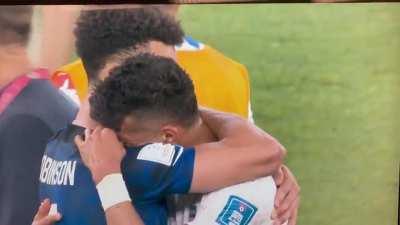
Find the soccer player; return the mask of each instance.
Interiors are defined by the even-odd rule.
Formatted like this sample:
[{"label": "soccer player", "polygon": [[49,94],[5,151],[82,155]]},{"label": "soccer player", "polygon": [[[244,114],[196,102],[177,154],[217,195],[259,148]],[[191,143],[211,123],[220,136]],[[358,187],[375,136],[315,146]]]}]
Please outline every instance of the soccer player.
[{"label": "soccer player", "polygon": [[[237,114],[252,120],[252,114],[250,108],[250,88],[248,74],[246,68],[239,63],[227,57],[215,49],[194,39],[189,36],[184,36],[181,43],[176,44],[176,55],[178,64],[186,71],[194,82],[196,95],[200,105],[223,111]],[[62,67],[53,76],[54,83],[76,99],[74,92],[78,95],[81,100],[87,95],[88,87],[87,71],[85,71],[85,67],[80,59]],[[179,7],[178,5],[156,5],[160,10],[176,18]],[[125,6],[124,4],[123,8],[128,7],[150,7],[152,6],[135,5]],[[119,8],[122,6],[102,6],[97,8]],[[90,10],[97,6],[88,6],[86,10]]]},{"label": "soccer player", "polygon": [[[90,151],[80,151],[81,159],[90,170],[92,177],[96,177],[99,180],[107,179],[111,176],[114,176],[117,171],[117,174],[121,174],[121,162],[126,153],[125,149],[117,148],[112,148],[102,152],[100,152],[105,149],[95,149],[95,151],[88,149]],[[139,216],[132,206],[130,199],[117,199],[118,195],[114,196],[110,195],[106,197],[114,201],[113,205],[106,210],[105,212],[107,220],[107,225],[143,225],[143,223]],[[53,225],[63,217],[59,212],[50,212],[51,207],[49,199],[45,199],[41,203],[31,225]],[[121,179],[117,181],[113,180],[112,186],[118,186],[123,188],[122,192],[126,192],[125,182]],[[96,143],[102,141],[95,137],[101,137],[100,136],[92,136],[92,138],[88,138],[83,142],[86,146],[86,141],[93,139]],[[108,134],[104,136],[107,140],[108,135],[116,135],[110,132],[103,132]]]},{"label": "soccer player", "polygon": [[[75,32],[77,39],[76,47],[79,55],[82,59],[89,78],[92,80],[104,79],[109,73],[109,69],[119,64],[129,56],[138,54],[138,52],[151,52],[155,54],[172,58],[176,58],[173,45],[178,45],[182,42],[183,33],[179,25],[172,19],[152,8],[136,8],[138,9],[114,10],[108,10],[86,11],[79,17]],[[195,213],[189,213],[195,207],[189,203],[192,196],[190,196],[186,199],[179,198],[177,203],[170,204],[171,214],[171,224],[177,223],[180,224],[187,223]],[[296,191],[297,185],[292,186],[282,185],[283,188],[278,188],[277,200],[278,204],[282,201],[282,197],[298,197]],[[287,214],[289,206],[278,207]],[[288,177],[291,172],[287,170]],[[183,200],[184,204],[180,204]],[[279,182],[277,185],[281,186]]]},{"label": "soccer player", "polygon": [[41,160],[48,139],[58,130],[71,122],[76,112],[76,108],[71,101],[61,94],[48,80],[49,73],[45,70],[34,68],[29,59],[27,52],[27,43],[29,38],[32,10],[32,6],[0,6],[0,28],[1,32],[0,39],[0,175],[1,179],[0,186],[0,225],[30,224],[35,211],[38,198],[38,182],[37,177],[39,173]]},{"label": "soccer player", "polygon": [[[43,159],[40,177],[41,189],[41,199],[50,198],[64,218],[58,224],[106,224],[100,200],[105,211],[111,204],[101,197],[103,192],[97,184],[98,195],[88,169],[83,165],[73,141],[74,137],[83,133],[86,128],[94,128],[97,122],[118,131],[119,136],[128,148],[122,167],[124,178],[135,207],[145,224],[167,224],[166,199],[167,194],[193,192],[204,193],[259,177],[271,175],[279,169],[284,155],[284,149],[276,140],[250,123],[236,116],[205,110],[199,112],[192,83],[185,73],[169,58],[159,57],[146,54],[137,56],[112,71],[108,80],[96,87],[93,95],[90,99],[90,109],[88,104],[82,106],[73,124],[62,130],[49,142]],[[117,146],[124,147],[115,140],[97,143],[107,149]],[[161,143],[146,144],[148,140],[167,143],[176,140],[184,146],[196,145],[188,148]],[[226,155],[230,155],[230,160],[220,161]],[[95,182],[101,184],[100,178],[94,177]],[[113,194],[121,193],[117,187]],[[90,137],[90,133],[86,130],[85,137]],[[90,120],[88,109],[94,121]],[[200,144],[208,141],[215,141],[210,143]]]},{"label": "soccer player", "polygon": [[[104,126],[123,131],[125,125],[127,130],[132,130],[132,135],[137,135],[134,139],[128,138],[124,141],[130,145],[139,145],[159,141],[186,145],[195,142],[202,125],[202,118],[208,126],[214,126],[209,124],[205,116],[197,118],[201,121],[186,128],[175,121],[182,121],[182,118],[169,118],[173,113],[162,114],[169,111],[165,108],[170,104],[165,104],[163,98],[175,98],[172,93],[163,97],[164,92],[159,93],[160,97],[154,93],[154,89],[162,89],[163,84],[151,83],[159,81],[163,75],[166,81],[173,79],[168,77],[160,71],[170,71],[165,68],[157,69],[157,61],[150,62],[147,71],[144,61],[132,66],[131,71],[146,70],[135,75],[127,69],[121,69],[122,73],[115,76],[111,75],[104,84],[99,86],[91,98],[92,116]],[[273,208],[275,185],[270,176],[257,180],[226,188],[206,195],[200,204],[196,218],[188,224],[211,224],[215,223],[222,224],[271,224],[270,216]],[[143,101],[142,107],[138,106],[131,107],[123,102],[135,102],[139,100]],[[152,95],[151,100],[145,102],[146,90]],[[145,80],[150,84],[146,88],[146,83],[139,84],[138,80]],[[185,103],[178,110],[187,107],[188,101],[179,101]],[[159,111],[158,116],[165,119],[154,119],[158,117],[154,111]],[[128,126],[123,123],[127,120],[132,120]],[[172,87],[174,82],[170,81],[167,85]],[[106,102],[114,102],[115,104],[109,106]],[[140,122],[131,118],[140,118]],[[210,120],[212,125],[218,122]],[[218,181],[214,181],[212,185],[217,185]],[[177,95],[185,93],[176,91]],[[153,115],[148,117],[141,113]],[[120,88],[112,90],[112,86]],[[164,134],[166,139],[160,139]],[[192,112],[192,117],[197,116]],[[108,150],[112,146],[107,146]],[[225,115],[221,114],[220,118]],[[193,141],[189,141],[192,137]]]}]

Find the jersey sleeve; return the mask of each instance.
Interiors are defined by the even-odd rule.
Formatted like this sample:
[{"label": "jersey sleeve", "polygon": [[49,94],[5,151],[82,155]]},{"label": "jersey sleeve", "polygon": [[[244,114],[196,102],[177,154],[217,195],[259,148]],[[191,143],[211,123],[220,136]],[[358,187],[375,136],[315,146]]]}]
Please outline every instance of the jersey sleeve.
[{"label": "jersey sleeve", "polygon": [[175,193],[188,193],[190,189],[192,181],[194,168],[195,152],[194,148],[185,148],[181,146],[168,144],[157,143],[147,145],[138,150],[128,150],[122,166],[123,170],[124,178],[128,188],[135,190],[136,194],[144,194],[150,196],[162,196]]},{"label": "jersey sleeve", "polygon": [[188,193],[190,189],[192,181],[194,168],[195,152],[194,148],[184,148],[180,146],[175,146],[176,151],[176,155],[173,163],[168,174],[165,178],[165,192],[169,194],[180,193]]}]

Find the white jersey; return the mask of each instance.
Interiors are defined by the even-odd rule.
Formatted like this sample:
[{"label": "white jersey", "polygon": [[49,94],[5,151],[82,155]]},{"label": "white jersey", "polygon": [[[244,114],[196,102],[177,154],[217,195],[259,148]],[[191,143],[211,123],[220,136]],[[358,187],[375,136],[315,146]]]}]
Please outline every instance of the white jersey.
[{"label": "white jersey", "polygon": [[[276,186],[273,178],[269,176],[252,181],[232,186],[204,195],[199,202],[199,196],[193,195],[183,196],[175,199],[174,205],[175,217],[172,217],[168,220],[170,225],[254,225],[268,225],[273,223],[270,218],[274,207],[274,202],[276,191]],[[193,211],[196,203],[196,212]]]}]

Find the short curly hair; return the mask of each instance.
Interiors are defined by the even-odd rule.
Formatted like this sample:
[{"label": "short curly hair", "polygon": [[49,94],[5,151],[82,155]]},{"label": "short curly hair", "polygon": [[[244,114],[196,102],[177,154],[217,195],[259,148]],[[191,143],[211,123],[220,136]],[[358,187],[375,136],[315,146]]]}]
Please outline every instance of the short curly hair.
[{"label": "short curly hair", "polygon": [[155,119],[165,122],[172,122],[187,127],[192,126],[199,115],[197,102],[192,81],[189,77],[172,59],[145,53],[127,59],[121,65],[114,68],[105,80],[97,83],[89,100],[91,108],[90,115],[94,120],[106,127],[119,131],[124,120],[127,116],[131,116],[142,121],[154,120]]},{"label": "short curly hair", "polygon": [[179,23],[172,17],[162,12],[155,7],[141,7],[139,8],[117,9],[104,9],[83,11],[79,17],[74,31],[76,38],[76,47],[78,55],[80,56],[90,81],[94,81],[98,80],[98,75],[100,71],[105,65],[110,57],[115,55],[125,50],[124,55],[127,55],[126,50],[134,50],[139,46],[144,45],[150,41],[159,41],[167,45],[173,46],[182,43],[184,33]]}]

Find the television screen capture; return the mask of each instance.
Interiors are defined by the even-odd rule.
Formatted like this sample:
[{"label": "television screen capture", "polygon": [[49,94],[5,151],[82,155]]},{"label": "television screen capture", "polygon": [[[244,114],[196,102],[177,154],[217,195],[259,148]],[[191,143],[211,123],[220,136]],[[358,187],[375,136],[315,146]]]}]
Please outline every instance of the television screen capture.
[{"label": "television screen capture", "polygon": [[334,0],[317,0],[310,3],[175,4],[39,5],[0,6],[0,225],[397,225],[399,217],[400,113],[400,3],[340,3]]}]

